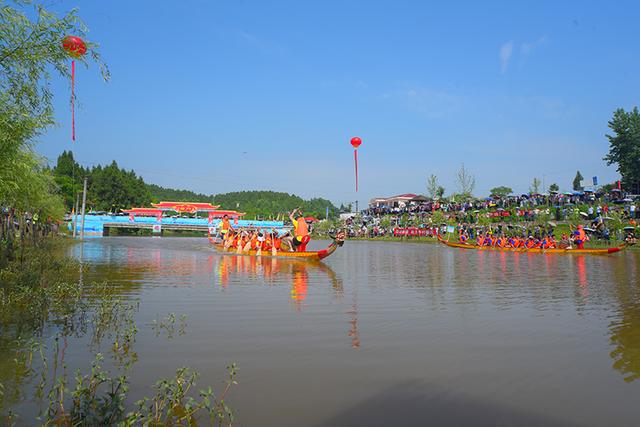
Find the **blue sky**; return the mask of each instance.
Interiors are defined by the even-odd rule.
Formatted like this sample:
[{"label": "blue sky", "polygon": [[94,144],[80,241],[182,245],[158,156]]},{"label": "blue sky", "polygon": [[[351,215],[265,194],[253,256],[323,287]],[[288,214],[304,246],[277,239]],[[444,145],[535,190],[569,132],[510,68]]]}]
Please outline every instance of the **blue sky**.
[{"label": "blue sky", "polygon": [[[639,3],[631,1],[603,2],[570,1],[438,2],[410,1],[112,1],[74,1],[54,2],[52,8],[61,11],[77,6],[113,75],[110,83],[103,83],[96,68],[77,70],[77,143],[70,145],[69,82],[57,78],[54,86],[59,127],[44,135],[36,149],[53,161],[62,150],[73,148],[79,161],[86,165],[116,161],[122,166],[137,171],[148,182],[207,193],[257,189],[283,190],[306,197],[323,196],[338,203],[359,200],[362,206],[369,198],[409,192],[424,193],[426,177],[435,173],[448,194],[456,190],[455,173],[462,163],[477,177],[476,195],[485,195],[493,186],[508,185],[518,192],[527,191],[534,176],[568,190],[578,168],[587,179],[596,174],[602,183],[617,180],[615,168],[605,166],[607,122],[616,108],[640,104]],[[354,193],[353,156],[349,138],[360,135],[360,192]]]}]

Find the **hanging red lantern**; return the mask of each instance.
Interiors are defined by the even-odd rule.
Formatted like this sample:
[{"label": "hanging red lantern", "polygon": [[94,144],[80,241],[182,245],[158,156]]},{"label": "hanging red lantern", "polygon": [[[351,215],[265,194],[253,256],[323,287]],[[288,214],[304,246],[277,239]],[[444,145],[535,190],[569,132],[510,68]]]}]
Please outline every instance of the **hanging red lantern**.
[{"label": "hanging red lantern", "polygon": [[72,121],[72,141],[75,141],[75,110],[74,106],[75,102],[75,95],[74,91],[75,85],[75,59],[79,59],[86,54],[87,50],[86,44],[80,37],[74,36],[65,36],[62,41],[62,48],[72,57],[71,70],[71,99]]},{"label": "hanging red lantern", "polygon": [[358,147],[362,144],[362,139],[358,137],[354,137],[350,139],[350,144],[353,146],[354,150],[355,173],[355,187],[356,193],[358,190],[358,162],[357,151]]}]

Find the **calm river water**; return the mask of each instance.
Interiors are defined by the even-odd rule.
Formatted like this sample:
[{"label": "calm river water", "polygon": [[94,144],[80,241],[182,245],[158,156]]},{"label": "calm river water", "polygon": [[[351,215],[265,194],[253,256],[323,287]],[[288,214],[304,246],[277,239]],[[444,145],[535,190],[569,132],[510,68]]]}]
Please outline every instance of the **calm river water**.
[{"label": "calm river water", "polygon": [[[150,386],[157,378],[169,376],[178,366],[188,365],[202,374],[197,383],[220,388],[227,364],[238,363],[238,385],[232,392],[228,403],[236,410],[240,426],[443,425],[514,425],[638,426],[640,420],[640,254],[632,252],[600,257],[474,252],[426,244],[350,241],[322,264],[217,254],[203,238],[139,238],[115,237],[92,240],[72,250],[87,266],[84,279],[122,286],[123,292],[140,303],[137,319],[141,326],[135,345],[140,360],[133,367],[132,395],[150,395]],[[169,340],[156,337],[148,325],[158,316],[187,314],[186,333]],[[78,346],[69,357],[86,365],[86,350]],[[316,249],[328,242],[315,242]]]}]

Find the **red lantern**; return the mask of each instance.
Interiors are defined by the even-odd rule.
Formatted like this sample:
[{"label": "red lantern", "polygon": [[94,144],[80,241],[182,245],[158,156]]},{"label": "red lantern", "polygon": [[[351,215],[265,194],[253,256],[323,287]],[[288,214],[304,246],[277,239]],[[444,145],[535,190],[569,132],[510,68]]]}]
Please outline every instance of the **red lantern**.
[{"label": "red lantern", "polygon": [[71,56],[76,59],[78,59],[85,55],[87,51],[86,43],[79,37],[75,36],[65,36],[62,42],[63,49]]},{"label": "red lantern", "polygon": [[62,48],[72,57],[71,70],[71,99],[72,121],[72,141],[75,141],[75,107],[74,109],[75,97],[74,91],[75,85],[75,59],[78,59],[87,53],[87,47],[84,41],[80,37],[74,36],[65,36],[62,41]]},{"label": "red lantern", "polygon": [[358,147],[362,144],[362,139],[358,137],[354,137],[350,139],[350,144],[353,146],[354,150],[355,173],[355,185],[356,193],[358,190],[358,164],[357,151]]}]

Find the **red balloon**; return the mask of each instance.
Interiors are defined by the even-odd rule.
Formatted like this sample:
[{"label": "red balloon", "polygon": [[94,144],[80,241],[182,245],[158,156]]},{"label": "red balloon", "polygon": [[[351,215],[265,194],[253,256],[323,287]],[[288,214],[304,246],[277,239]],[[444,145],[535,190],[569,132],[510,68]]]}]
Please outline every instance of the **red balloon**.
[{"label": "red balloon", "polygon": [[362,144],[362,142],[361,138],[357,137],[352,137],[350,141],[351,145],[356,149]]},{"label": "red balloon", "polygon": [[84,41],[80,37],[74,36],[65,36],[62,42],[62,46],[65,51],[72,57],[77,59],[85,55],[87,51],[87,47]]}]

